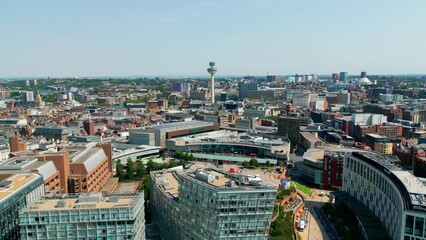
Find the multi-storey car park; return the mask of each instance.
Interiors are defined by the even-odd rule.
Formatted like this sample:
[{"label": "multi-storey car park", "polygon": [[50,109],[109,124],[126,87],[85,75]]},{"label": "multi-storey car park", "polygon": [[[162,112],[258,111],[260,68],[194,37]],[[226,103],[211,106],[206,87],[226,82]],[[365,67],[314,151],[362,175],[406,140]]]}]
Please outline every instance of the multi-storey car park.
[{"label": "multi-storey car park", "polygon": [[[426,239],[426,187],[423,182],[409,172],[395,165],[384,155],[368,152],[359,153],[355,152],[345,156],[343,174],[342,190],[344,191],[367,207],[380,221],[384,226],[392,239],[402,239],[407,240],[422,239]],[[368,235],[366,229],[368,222],[360,223],[363,230],[364,236]]]},{"label": "multi-storey car park", "polygon": [[243,239],[248,240],[267,239],[276,196],[276,189],[262,183],[259,178],[252,178],[240,175],[232,175],[208,168],[184,171],[181,167],[166,170],[151,172],[152,187],[150,204],[154,221],[158,226],[164,238],[176,240],[183,239]]}]

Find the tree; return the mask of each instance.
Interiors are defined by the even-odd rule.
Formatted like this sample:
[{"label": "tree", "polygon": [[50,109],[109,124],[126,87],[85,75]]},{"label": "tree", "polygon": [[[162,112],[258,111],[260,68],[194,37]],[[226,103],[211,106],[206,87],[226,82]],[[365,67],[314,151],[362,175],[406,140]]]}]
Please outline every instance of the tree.
[{"label": "tree", "polygon": [[190,161],[194,161],[195,159],[195,158],[192,153],[189,155],[188,161],[189,160]]},{"label": "tree", "polygon": [[145,174],[145,168],[141,160],[137,160],[136,163],[136,177],[137,179],[141,179]]},{"label": "tree", "polygon": [[170,161],[167,167],[168,168],[172,168],[178,166],[178,162],[176,161]]},{"label": "tree", "polygon": [[270,167],[271,165],[270,161],[268,159],[265,164],[266,164],[266,167]]},{"label": "tree", "polygon": [[180,159],[178,163],[178,165],[180,165],[184,167],[185,167],[185,163],[183,159]]},{"label": "tree", "polygon": [[134,164],[130,157],[127,160],[126,171],[126,175],[128,180],[132,180],[134,179],[135,169]]},{"label": "tree", "polygon": [[144,196],[145,200],[150,199],[150,194],[151,182],[151,178],[148,176],[147,175],[144,179],[142,186],[142,190],[144,191]]},{"label": "tree", "polygon": [[258,167],[259,165],[258,161],[254,158],[252,158],[249,162],[250,166],[254,167]]},{"label": "tree", "polygon": [[149,159],[147,163],[147,167],[146,169],[148,173],[151,171],[152,171],[156,170],[156,166],[155,162],[151,159]]},{"label": "tree", "polygon": [[242,164],[243,167],[246,168],[250,167],[250,163],[246,161],[243,161]]},{"label": "tree", "polygon": [[123,163],[122,165],[121,160],[118,160],[116,163],[116,170],[117,176],[119,179],[119,181],[123,181],[126,180],[126,172],[125,174]]}]

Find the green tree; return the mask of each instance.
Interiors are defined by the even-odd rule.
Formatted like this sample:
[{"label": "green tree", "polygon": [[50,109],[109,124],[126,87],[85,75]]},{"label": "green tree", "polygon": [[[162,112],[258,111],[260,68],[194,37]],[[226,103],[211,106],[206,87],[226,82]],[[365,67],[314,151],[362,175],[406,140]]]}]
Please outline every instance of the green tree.
[{"label": "green tree", "polygon": [[126,172],[125,174],[123,163],[122,165],[121,160],[118,160],[116,163],[116,170],[117,176],[119,179],[119,181],[123,181],[126,180]]},{"label": "green tree", "polygon": [[144,193],[145,200],[150,199],[151,180],[152,179],[148,176],[147,175],[144,179],[142,186],[142,191],[143,189]]},{"label": "green tree", "polygon": [[188,158],[189,161],[194,161],[195,159],[195,158],[192,153],[191,153]]},{"label": "green tree", "polygon": [[176,157],[174,158],[181,159],[183,158],[183,153],[179,151],[176,151],[174,155]]},{"label": "green tree", "polygon": [[265,164],[266,164],[266,167],[270,167],[271,165],[270,161],[268,159]]},{"label": "green tree", "polygon": [[139,179],[143,178],[145,174],[145,168],[141,160],[140,159],[136,161],[136,178]]},{"label": "green tree", "polygon": [[170,161],[167,167],[170,168],[172,168],[178,166],[178,162],[176,161]]},{"label": "green tree", "polygon": [[243,167],[246,168],[250,167],[250,163],[247,161],[243,161],[242,164]]},{"label": "green tree", "polygon": [[252,158],[249,162],[250,166],[255,167],[259,167],[259,165],[258,161],[254,158]]},{"label": "green tree", "polygon": [[146,167],[147,173],[148,173],[152,171],[156,170],[156,166],[155,162],[151,159],[149,159],[147,163],[147,169]]},{"label": "green tree", "polygon": [[184,167],[185,167],[185,163],[183,159],[180,159],[178,163],[178,165],[180,165]]},{"label": "green tree", "polygon": [[130,157],[127,160],[126,171],[126,175],[128,180],[133,180],[134,178],[135,173],[135,169],[134,164]]}]

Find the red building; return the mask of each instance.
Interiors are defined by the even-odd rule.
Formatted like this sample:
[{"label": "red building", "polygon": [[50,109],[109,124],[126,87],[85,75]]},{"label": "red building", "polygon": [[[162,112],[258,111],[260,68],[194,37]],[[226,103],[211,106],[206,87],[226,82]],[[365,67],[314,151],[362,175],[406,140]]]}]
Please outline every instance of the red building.
[{"label": "red building", "polygon": [[323,176],[322,183],[325,189],[334,189],[339,188],[342,186],[342,182],[343,166],[344,156],[336,153],[329,153],[324,156],[324,161]]},{"label": "red building", "polygon": [[88,135],[93,135],[95,134],[94,123],[93,121],[89,120],[85,121],[84,120],[83,125],[84,129]]}]

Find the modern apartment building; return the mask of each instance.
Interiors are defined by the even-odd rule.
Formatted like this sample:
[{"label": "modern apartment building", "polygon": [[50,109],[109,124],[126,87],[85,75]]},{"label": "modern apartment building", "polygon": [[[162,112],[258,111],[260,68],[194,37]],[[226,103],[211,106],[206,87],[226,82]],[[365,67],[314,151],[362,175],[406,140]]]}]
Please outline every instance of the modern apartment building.
[{"label": "modern apartment building", "polygon": [[151,192],[151,207],[154,220],[166,240],[209,239],[267,239],[276,195],[276,188],[265,186],[256,179],[245,176],[237,177],[211,169],[199,169],[195,171],[183,171],[181,167],[162,171],[151,172],[152,187]]},{"label": "modern apartment building", "polygon": [[19,211],[31,204],[44,195],[43,179],[39,174],[33,173],[18,173],[16,174],[1,174],[0,177],[0,219],[0,239],[15,240],[19,239],[19,227],[18,223]]},{"label": "modern apartment building", "polygon": [[102,239],[111,240],[127,239],[138,240],[145,240],[144,195],[142,191],[141,193],[134,193],[102,196],[102,193],[98,193],[75,195],[70,195],[60,198],[44,198],[22,211],[19,218],[20,234],[21,240],[68,240],[75,239],[98,240]]},{"label": "modern apartment building", "polygon": [[[368,152],[363,153],[353,153],[345,156],[343,172],[342,186],[342,190],[349,194],[360,202],[379,219],[386,229],[392,239],[402,239],[406,240],[419,239],[426,239],[426,229],[425,225],[426,213],[426,186],[416,177],[409,172],[393,164],[386,155]],[[365,226],[365,222],[360,224],[365,234]]]}]

